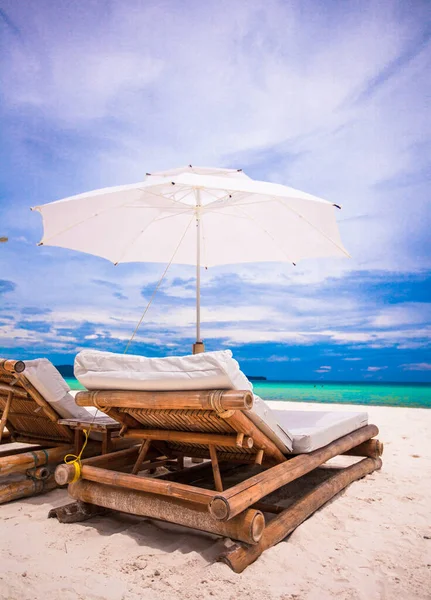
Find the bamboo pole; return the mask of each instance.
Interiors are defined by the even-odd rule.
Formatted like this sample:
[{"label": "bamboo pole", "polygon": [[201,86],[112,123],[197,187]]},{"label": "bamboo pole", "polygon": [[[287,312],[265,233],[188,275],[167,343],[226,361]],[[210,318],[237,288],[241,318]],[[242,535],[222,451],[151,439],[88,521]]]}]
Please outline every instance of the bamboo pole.
[{"label": "bamboo pole", "polygon": [[235,573],[240,573],[253,562],[267,549],[282,541],[304,521],[352,482],[363,477],[381,467],[381,458],[366,458],[351,466],[341,470],[288,508],[284,510],[268,524],[264,531],[261,539],[257,545],[246,547],[235,545],[218,559],[227,564]]},{"label": "bamboo pole", "polygon": [[276,462],[279,463],[284,462],[286,458],[277,446],[263,433],[256,426],[246,415],[239,411],[231,412],[227,412],[219,414],[235,431],[239,432],[251,437],[253,439],[255,447],[259,449],[263,449],[266,455]]},{"label": "bamboo pole", "polygon": [[5,476],[14,473],[26,473],[27,470],[47,464],[57,463],[61,462],[66,454],[73,452],[73,446],[60,446],[58,447],[22,453],[9,456],[4,456],[0,458],[0,476]]},{"label": "bamboo pole", "polygon": [[[120,470],[123,468],[134,464],[137,458],[139,450],[139,446],[132,446],[132,447],[107,454],[86,458],[81,461],[81,466],[90,465],[113,470]],[[59,486],[61,486],[71,482],[75,475],[75,468],[73,464],[61,464],[57,466],[55,473],[55,478]]]},{"label": "bamboo pole", "polygon": [[53,476],[52,476],[47,479],[37,479],[27,478],[20,481],[4,484],[0,484],[0,504],[26,497],[32,496],[38,494],[54,489],[57,485]]},{"label": "bamboo pole", "polygon": [[46,480],[51,474],[51,472],[49,468],[45,466],[41,466],[43,467],[38,467],[34,469],[27,471],[27,476],[38,480]]},{"label": "bamboo pole", "polygon": [[145,477],[114,471],[88,465],[82,465],[81,472],[81,478],[86,480],[118,487],[178,498],[207,506],[209,502],[215,494],[215,492],[201,488],[168,481],[161,480],[157,478]]},{"label": "bamboo pole", "polygon": [[344,453],[346,455],[365,457],[376,458],[380,457],[383,453],[384,446],[383,443],[376,439],[370,439]]},{"label": "bamboo pole", "polygon": [[140,451],[132,471],[132,474],[136,474],[138,473],[143,462],[147,454],[151,444],[151,440],[149,439],[144,439],[146,440],[142,443]]},{"label": "bamboo pole", "polygon": [[261,512],[250,509],[225,523],[212,519],[205,506],[171,497],[167,498],[131,489],[125,489],[83,480],[79,480],[69,486],[69,493],[76,500],[135,515],[152,518],[173,523],[242,541],[251,544],[257,543],[261,537],[265,526],[265,520]]},{"label": "bamboo pole", "polygon": [[[230,447],[237,447],[237,440],[236,435],[206,433],[202,432],[179,431],[163,429],[162,430],[144,429],[129,429],[122,435],[126,439],[143,439],[179,442],[190,444],[211,445]],[[253,440],[249,437],[244,437],[243,444],[243,448],[247,449],[251,449],[253,445]]]},{"label": "bamboo pole", "polygon": [[215,519],[227,520],[238,514],[270,493],[309,472],[323,464],[332,457],[342,454],[376,435],[379,431],[375,425],[368,425],[357,430],[350,434],[338,439],[324,447],[308,454],[299,455],[254,476],[216,496],[210,503],[209,510]]},{"label": "bamboo pole", "polygon": [[0,449],[0,459],[11,456],[25,453],[38,451],[46,448],[40,445],[36,445],[30,446],[26,445],[25,447],[17,448],[8,448],[9,444],[6,444],[1,447],[4,449]]},{"label": "bamboo pole", "polygon": [[123,408],[170,410],[215,410],[219,412],[230,410],[250,410],[253,405],[253,394],[249,391],[227,390],[202,390],[155,392],[145,391],[109,390],[79,392],[74,399],[79,406],[91,406],[102,407],[106,409],[110,407]]},{"label": "bamboo pole", "polygon": [[3,432],[6,426],[7,421],[11,405],[13,396],[13,392],[9,390],[8,395],[5,407],[3,411],[2,416],[0,422],[0,444],[3,436]]},{"label": "bamboo pole", "polygon": [[12,360],[0,359],[0,374],[9,374],[22,373],[25,369],[25,362],[17,360]]}]

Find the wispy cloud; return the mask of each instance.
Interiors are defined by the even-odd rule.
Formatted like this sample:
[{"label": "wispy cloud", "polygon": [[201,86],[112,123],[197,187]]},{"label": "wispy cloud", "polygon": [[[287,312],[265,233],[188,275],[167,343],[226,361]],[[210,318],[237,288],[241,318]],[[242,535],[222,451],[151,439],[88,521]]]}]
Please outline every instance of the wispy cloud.
[{"label": "wispy cloud", "polygon": [[421,363],[416,363],[404,364],[400,365],[403,370],[408,371],[431,371],[431,363],[427,363],[423,362]]}]

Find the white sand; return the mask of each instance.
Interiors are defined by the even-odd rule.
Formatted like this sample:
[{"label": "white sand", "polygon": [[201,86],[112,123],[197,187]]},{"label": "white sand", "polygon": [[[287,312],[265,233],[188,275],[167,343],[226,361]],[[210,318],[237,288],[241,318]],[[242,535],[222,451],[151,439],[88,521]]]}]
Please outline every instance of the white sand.
[{"label": "white sand", "polygon": [[[243,599],[323,600],[332,598],[353,599],[431,599],[431,410],[371,407],[363,407],[380,429],[379,437],[385,444],[383,470],[355,483],[301,526],[285,541],[267,551],[241,575],[234,574],[225,564],[213,562],[223,548],[224,541],[184,529],[119,514],[67,526],[47,517],[48,509],[68,502],[66,490],[56,490],[45,495],[0,506],[0,598],[11,600],[140,599]],[[273,403],[277,408],[326,409],[321,405]],[[357,410],[358,407],[337,406],[333,410]]]}]

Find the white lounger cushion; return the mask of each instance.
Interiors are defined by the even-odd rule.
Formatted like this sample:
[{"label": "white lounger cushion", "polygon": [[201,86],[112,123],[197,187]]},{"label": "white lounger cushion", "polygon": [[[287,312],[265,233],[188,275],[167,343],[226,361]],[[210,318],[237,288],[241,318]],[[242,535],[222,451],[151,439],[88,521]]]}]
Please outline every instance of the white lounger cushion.
[{"label": "white lounger cushion", "polygon": [[[58,414],[61,418],[76,418],[92,422],[100,418],[106,419],[107,415],[100,413],[94,418],[93,414],[83,407],[78,406],[75,402],[73,395],[70,392],[70,388],[59,372],[51,362],[45,358],[25,361],[25,369],[24,374],[36,389]],[[100,434],[93,432],[89,435],[94,439],[99,439]]]},{"label": "white lounger cushion", "polygon": [[75,358],[74,369],[75,377],[88,389],[112,389],[151,391],[165,391],[221,389],[253,390],[252,385],[239,368],[238,362],[232,358],[231,350],[208,352],[195,355],[179,356],[171,356],[159,358],[151,358],[135,355],[128,355],[90,350],[83,350]]},{"label": "white lounger cushion", "polygon": [[[76,355],[74,371],[76,377],[88,390],[97,389],[151,391],[168,391],[218,389],[252,390],[253,386],[241,371],[238,362],[233,358],[230,350],[201,353],[196,355],[149,358],[141,356],[119,354],[90,350],[85,350]],[[273,416],[273,412],[263,400],[255,396],[253,409],[247,413],[250,418],[279,448],[283,452],[292,452],[292,439],[288,432],[281,427]]]},{"label": "white lounger cushion", "polygon": [[354,431],[368,424],[368,413],[359,412],[319,411],[273,410],[272,413],[283,427],[288,430],[293,437],[293,451],[295,454],[311,452],[328,444],[333,441]]}]

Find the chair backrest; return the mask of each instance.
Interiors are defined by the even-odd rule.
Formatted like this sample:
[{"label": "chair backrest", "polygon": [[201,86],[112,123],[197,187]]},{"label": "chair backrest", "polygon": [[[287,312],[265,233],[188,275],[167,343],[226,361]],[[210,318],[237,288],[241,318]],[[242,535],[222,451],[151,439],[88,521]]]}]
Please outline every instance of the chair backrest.
[{"label": "chair backrest", "polygon": [[[126,355],[85,349],[75,357],[75,377],[89,390],[127,390],[141,392],[162,392],[173,391],[177,394],[187,391],[193,392],[207,390],[239,390],[244,392],[253,390],[252,384],[241,371],[238,362],[234,359],[230,350],[207,352],[194,355],[157,357],[153,358],[135,355]],[[287,429],[280,426],[271,409],[261,398],[254,396],[252,404],[248,409],[247,415],[253,423],[275,443],[281,452],[290,452],[292,448],[292,437]],[[226,424],[222,424],[216,419],[218,425],[206,423],[210,429],[205,429],[204,418],[201,414],[200,419],[204,431],[210,431],[213,426],[219,431],[226,431]],[[149,422],[156,422],[160,415],[152,416],[146,413],[144,418]],[[142,425],[143,413],[135,416]],[[172,409],[178,409],[182,406],[176,405]],[[187,427],[183,418],[182,426]],[[165,421],[169,417],[164,415]]]},{"label": "chair backrest", "polygon": [[47,401],[26,376],[25,372],[26,364],[22,361],[0,359],[0,409],[5,425],[9,431],[13,440],[18,442],[56,444],[67,443],[73,440],[73,433],[70,428],[56,423],[61,416]]},{"label": "chair backrest", "polygon": [[219,460],[235,461],[244,463],[279,462],[286,460],[277,445],[247,416],[253,406],[253,395],[251,391],[231,390],[201,390],[157,392],[122,390],[101,390],[97,391],[78,392],[75,400],[79,406],[94,406],[111,416],[123,425],[122,435],[126,438],[141,440],[149,439],[163,454],[210,458],[210,446],[217,451]]}]

